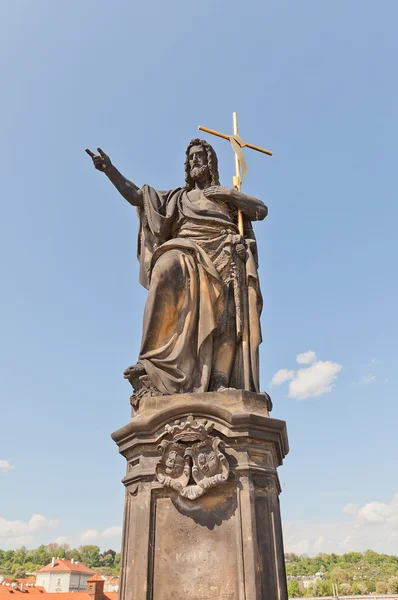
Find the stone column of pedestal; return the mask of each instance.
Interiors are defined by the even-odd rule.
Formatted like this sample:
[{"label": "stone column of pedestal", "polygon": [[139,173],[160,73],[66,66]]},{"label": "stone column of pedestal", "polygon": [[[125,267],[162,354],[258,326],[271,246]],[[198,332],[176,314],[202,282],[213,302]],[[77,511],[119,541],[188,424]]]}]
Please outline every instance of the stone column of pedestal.
[{"label": "stone column of pedestal", "polygon": [[129,424],[117,431],[112,436],[127,461],[127,473],[123,481],[126,491],[123,533],[120,600],[287,600],[287,592],[279,501],[280,486],[276,470],[289,450],[285,422],[268,417],[268,396],[241,391],[145,398],[143,411],[138,410]]}]

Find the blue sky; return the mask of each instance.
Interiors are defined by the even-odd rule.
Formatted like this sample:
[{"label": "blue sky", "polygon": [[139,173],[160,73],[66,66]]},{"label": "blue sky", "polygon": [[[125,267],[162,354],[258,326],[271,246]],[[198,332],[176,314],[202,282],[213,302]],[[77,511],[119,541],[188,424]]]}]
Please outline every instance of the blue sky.
[{"label": "blue sky", "polygon": [[[97,1],[9,0],[0,6],[1,203],[0,390],[2,429],[0,444],[0,547],[33,546],[56,539],[74,544],[89,542],[117,549],[122,516],[124,463],[109,435],[129,420],[129,387],[122,377],[123,369],[137,359],[146,291],[138,285],[138,265],[135,257],[137,222],[135,211],[120,197],[103,175],[94,170],[83,148],[101,146],[127,178],[166,190],[183,184],[184,149],[200,124],[230,133],[232,111],[239,111],[241,137],[275,152],[271,158],[247,150],[249,172],[244,189],[267,203],[270,217],[257,225],[264,302],[261,386],[272,394],[275,417],[287,420],[291,451],[280,471],[286,549],[301,552],[361,550],[368,548],[397,554],[398,533],[397,372],[397,191],[396,163],[398,87],[396,73],[398,4],[394,1],[338,0],[331,2],[316,0],[164,2]],[[222,182],[229,186],[233,172],[233,154],[226,141],[212,140],[219,155]],[[293,371],[280,386],[270,383],[280,369]],[[317,354],[298,364],[295,357],[309,351]]]}]

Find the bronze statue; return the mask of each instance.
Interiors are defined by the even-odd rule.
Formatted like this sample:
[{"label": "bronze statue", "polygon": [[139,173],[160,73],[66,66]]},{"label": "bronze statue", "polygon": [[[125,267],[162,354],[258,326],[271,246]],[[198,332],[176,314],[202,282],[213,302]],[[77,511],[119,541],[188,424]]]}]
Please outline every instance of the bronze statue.
[{"label": "bronze statue", "polygon": [[[258,347],[261,342],[260,319],[262,303],[259,281],[256,242],[251,222],[264,219],[268,208],[259,200],[232,189],[220,185],[216,152],[205,140],[193,139],[186,150],[184,187],[165,192],[159,192],[146,184],[140,189],[117,170],[107,155],[99,148],[97,155],[87,150],[97,170],[104,172],[122,196],[137,209],[140,222],[138,241],[138,257],[140,264],[140,283],[149,290],[145,308],[141,349],[137,364],[127,368],[124,374],[136,390],[136,396],[171,394],[190,392],[223,391],[229,388],[244,389],[259,392],[259,374]],[[242,335],[244,318],[248,326],[250,377],[243,379]],[[243,214],[243,236],[238,232],[238,210]]]}]

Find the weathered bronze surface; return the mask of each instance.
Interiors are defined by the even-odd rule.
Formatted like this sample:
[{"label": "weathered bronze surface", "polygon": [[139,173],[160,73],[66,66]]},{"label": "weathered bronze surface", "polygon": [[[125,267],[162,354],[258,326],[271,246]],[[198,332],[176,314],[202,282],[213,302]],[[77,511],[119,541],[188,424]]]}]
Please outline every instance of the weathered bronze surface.
[{"label": "weathered bronze surface", "polygon": [[[217,157],[212,147],[203,140],[193,139],[187,147],[185,166],[185,187],[161,193],[146,184],[140,189],[120,173],[113,165],[109,157],[99,147],[97,156],[88,150],[96,169],[105,173],[124,198],[137,209],[140,222],[138,242],[138,257],[140,264],[140,282],[149,290],[144,315],[142,342],[137,364],[126,369],[125,376],[136,390],[133,401],[136,406],[142,397],[236,389],[244,389],[259,392],[258,346],[261,342],[260,319],[262,302],[257,269],[258,265],[256,241],[251,222],[266,218],[267,209],[263,202],[233,189],[220,186]],[[245,374],[241,336],[246,326],[249,347],[245,355]],[[238,231],[238,209],[243,215],[243,237]]]}]

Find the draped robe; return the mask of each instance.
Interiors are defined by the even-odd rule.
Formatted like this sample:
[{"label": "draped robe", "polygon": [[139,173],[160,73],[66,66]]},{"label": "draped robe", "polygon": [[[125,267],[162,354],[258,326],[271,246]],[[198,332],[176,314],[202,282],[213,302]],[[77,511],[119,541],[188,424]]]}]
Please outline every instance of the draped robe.
[{"label": "draped robe", "polygon": [[[145,308],[141,349],[138,361],[145,369],[152,386],[162,394],[171,394],[189,392],[204,392],[211,389],[214,349],[217,339],[233,326],[235,330],[236,347],[232,370],[228,386],[244,390],[242,367],[242,350],[240,341],[243,319],[248,319],[250,338],[251,390],[259,391],[258,347],[261,342],[260,318],[262,302],[257,269],[257,254],[254,234],[250,221],[245,217],[246,258],[243,263],[236,253],[236,245],[243,242],[236,225],[236,215],[229,216],[220,211],[204,209],[191,202],[185,189],[160,192],[146,185],[142,188],[144,207],[138,209],[140,224],[138,239],[138,257],[140,264],[140,283],[149,290]],[[248,294],[247,315],[243,314],[242,294]]]}]

